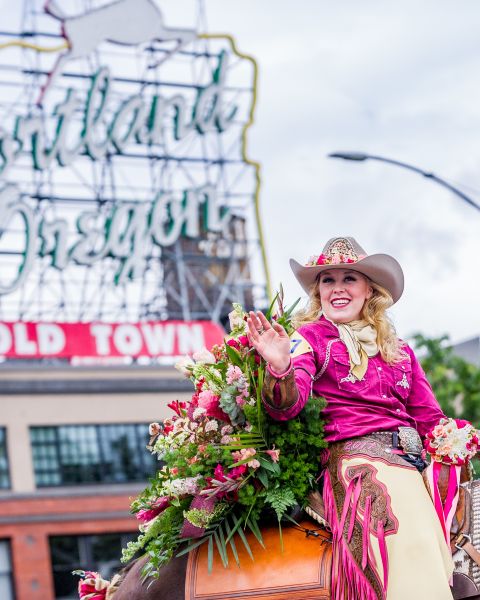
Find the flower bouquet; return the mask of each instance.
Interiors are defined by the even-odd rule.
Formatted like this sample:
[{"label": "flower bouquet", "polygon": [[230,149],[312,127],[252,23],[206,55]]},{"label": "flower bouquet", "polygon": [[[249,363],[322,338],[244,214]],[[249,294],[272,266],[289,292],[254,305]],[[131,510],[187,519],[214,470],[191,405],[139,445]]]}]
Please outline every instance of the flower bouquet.
[{"label": "flower bouquet", "polygon": [[[262,545],[261,524],[273,515],[278,522],[281,538],[281,521],[295,505],[303,505],[310,490],[314,488],[320,450],[326,446],[320,413],[325,403],[322,398],[311,398],[298,418],[280,424],[270,418],[263,408],[261,393],[266,364],[251,346],[246,334],[246,314],[240,305],[235,304],[230,317],[231,333],[222,346],[217,346],[181,360],[176,366],[195,386],[190,402],[175,401],[168,405],[172,410],[172,416],[163,422],[150,424],[150,450],[163,464],[148,486],[132,504],[132,510],[139,522],[140,534],[137,540],[129,543],[123,553],[122,561],[126,562],[139,552],[147,553],[149,560],[144,569],[144,576],[157,576],[160,568],[172,558],[186,553],[204,543],[208,544],[209,569],[212,565],[213,550],[217,549],[224,565],[228,564],[228,547],[238,563],[234,536],[244,544],[248,553],[253,557],[243,530],[250,529]],[[292,334],[291,316],[294,306],[284,311],[278,295],[265,315],[270,320],[275,319]],[[271,316],[276,301],[279,306],[278,315]]]},{"label": "flower bouquet", "polygon": [[479,443],[478,432],[468,421],[459,419],[447,418],[443,418],[426,436],[424,445],[432,460],[437,462],[454,465],[464,465],[477,454]]},{"label": "flower bouquet", "polygon": [[[442,418],[438,424],[425,436],[424,446],[431,458],[431,462],[423,472],[447,543],[449,544],[451,527],[459,499],[459,493],[461,477],[461,470],[467,468],[470,460],[474,457],[478,450],[479,440],[477,431],[467,420],[448,418]],[[440,489],[440,482],[445,465],[448,465],[446,494],[443,498]],[[441,487],[445,487],[445,478]]]}]

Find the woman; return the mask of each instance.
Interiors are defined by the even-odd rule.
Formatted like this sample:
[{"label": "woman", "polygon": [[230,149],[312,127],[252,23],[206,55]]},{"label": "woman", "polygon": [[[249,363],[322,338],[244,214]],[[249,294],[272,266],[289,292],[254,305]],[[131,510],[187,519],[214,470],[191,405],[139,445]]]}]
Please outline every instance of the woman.
[{"label": "woman", "polygon": [[310,395],[322,396],[328,401],[324,413],[326,423],[325,432],[329,447],[322,459],[324,470],[323,495],[327,520],[332,528],[334,548],[332,580],[333,597],[337,600],[398,600],[406,598],[445,600],[452,598],[449,583],[453,568],[450,550],[419,470],[424,467],[421,438],[444,417],[422,369],[411,348],[398,339],[385,311],[401,297],[404,279],[401,267],[393,257],[384,254],[368,255],[353,238],[332,238],[326,245],[321,255],[310,260],[306,267],[290,260],[294,274],[309,295],[309,305],[296,318],[297,330],[291,341],[281,325],[269,323],[262,313],[249,313],[248,326],[250,342],[268,363],[263,393],[266,409],[273,418],[286,421],[299,413]]}]

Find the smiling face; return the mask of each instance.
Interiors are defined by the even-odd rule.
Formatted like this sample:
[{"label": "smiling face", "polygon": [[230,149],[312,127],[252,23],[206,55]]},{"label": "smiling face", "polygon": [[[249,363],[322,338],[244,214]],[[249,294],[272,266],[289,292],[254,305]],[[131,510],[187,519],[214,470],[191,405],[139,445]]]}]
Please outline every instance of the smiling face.
[{"label": "smiling face", "polygon": [[372,296],[373,290],[366,276],[353,270],[341,269],[331,269],[321,273],[318,284],[321,304],[324,313],[327,318],[336,323],[347,323],[351,321],[360,319],[362,309],[366,300]]}]

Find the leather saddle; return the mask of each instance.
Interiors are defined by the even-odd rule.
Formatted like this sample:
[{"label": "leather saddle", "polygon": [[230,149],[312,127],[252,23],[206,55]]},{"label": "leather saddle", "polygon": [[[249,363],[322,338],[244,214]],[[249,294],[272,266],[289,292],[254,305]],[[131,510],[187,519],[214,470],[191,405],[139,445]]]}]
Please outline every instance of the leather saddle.
[{"label": "leather saddle", "polygon": [[480,479],[460,484],[458,507],[451,528],[451,546],[454,563],[453,584],[453,595],[456,600],[473,597],[480,594]]},{"label": "leather saddle", "polygon": [[283,553],[280,544],[278,526],[261,529],[265,548],[262,548],[253,535],[245,532],[254,558],[253,562],[240,539],[235,537],[239,562],[238,566],[229,549],[229,566],[224,568],[217,551],[214,551],[212,573],[208,572],[208,551],[206,543],[190,553],[188,560],[185,584],[185,600],[194,600],[326,600],[330,598],[330,579],[332,552],[329,533],[308,521],[303,521],[300,528],[289,526],[283,528]]}]

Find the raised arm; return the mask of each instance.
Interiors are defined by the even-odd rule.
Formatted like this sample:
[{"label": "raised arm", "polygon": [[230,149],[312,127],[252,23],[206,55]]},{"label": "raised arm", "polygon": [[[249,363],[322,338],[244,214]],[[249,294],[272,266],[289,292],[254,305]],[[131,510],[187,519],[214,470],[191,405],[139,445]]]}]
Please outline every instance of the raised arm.
[{"label": "raised arm", "polygon": [[[267,362],[267,367],[262,392],[262,397],[266,410],[276,420],[287,420],[293,418],[301,411],[308,399],[311,390],[312,380],[317,370],[312,350],[299,354],[295,352],[296,346],[288,336],[283,327],[276,323],[272,326],[261,312],[251,313],[247,321],[249,338],[251,343],[259,353]],[[307,342],[302,338],[304,345],[308,346]]]}]

